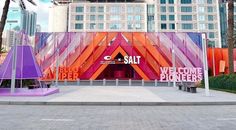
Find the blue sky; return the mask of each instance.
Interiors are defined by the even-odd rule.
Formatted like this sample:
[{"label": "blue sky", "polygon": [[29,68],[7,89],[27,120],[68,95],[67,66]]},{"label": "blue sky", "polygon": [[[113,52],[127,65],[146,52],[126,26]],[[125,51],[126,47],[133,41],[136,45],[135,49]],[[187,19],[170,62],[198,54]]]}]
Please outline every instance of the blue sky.
[{"label": "blue sky", "polygon": [[[27,8],[27,10],[36,12],[37,14],[37,24],[41,25],[42,29],[42,31],[43,31],[47,32],[48,30],[48,9],[51,4],[50,1],[52,0],[34,0],[37,4],[37,6],[34,6],[28,3],[27,0],[24,0],[26,4]],[[0,0],[0,15],[2,15],[2,11],[4,4],[5,0]],[[12,1],[10,7],[18,7],[18,4],[13,2]]]}]

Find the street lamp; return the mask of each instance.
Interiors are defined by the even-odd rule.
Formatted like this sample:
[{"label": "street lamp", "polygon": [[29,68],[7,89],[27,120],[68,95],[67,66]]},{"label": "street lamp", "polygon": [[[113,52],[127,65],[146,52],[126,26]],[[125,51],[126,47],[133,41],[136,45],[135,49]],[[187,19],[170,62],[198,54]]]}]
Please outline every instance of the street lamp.
[{"label": "street lamp", "polygon": [[210,96],[209,87],[208,72],[207,56],[206,52],[207,53],[206,47],[207,45],[206,46],[207,42],[207,38],[205,33],[203,33],[202,36],[202,46],[203,58],[203,62],[204,76],[205,88],[205,92],[206,96]]},{"label": "street lamp", "polygon": [[15,91],[15,85],[16,73],[16,69],[17,55],[16,57],[17,51],[16,41],[14,38],[13,43],[13,47],[12,62],[12,68],[11,83],[11,93],[12,95]]},{"label": "street lamp", "polygon": [[173,48],[172,51],[172,62],[173,72],[174,70],[173,75],[173,87],[176,87],[176,71],[175,58],[175,52]]}]

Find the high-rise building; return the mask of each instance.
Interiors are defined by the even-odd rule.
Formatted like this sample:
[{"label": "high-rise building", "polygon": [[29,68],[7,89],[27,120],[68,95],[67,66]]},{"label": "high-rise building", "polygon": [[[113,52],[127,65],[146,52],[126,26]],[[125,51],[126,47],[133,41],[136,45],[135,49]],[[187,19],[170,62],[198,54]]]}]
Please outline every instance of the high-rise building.
[{"label": "high-rise building", "polygon": [[67,26],[68,18],[68,6],[66,5],[56,5],[58,6],[53,6],[49,8],[49,24],[48,28],[49,27],[48,31],[51,32],[67,32],[68,28],[67,29],[68,24]]},{"label": "high-rise building", "polygon": [[36,27],[36,32],[41,32],[41,25],[37,24]]},{"label": "high-rise building", "polygon": [[[227,0],[222,0],[219,7],[220,15],[220,19],[221,35],[221,39],[222,47],[227,47],[227,27],[228,21],[227,22],[228,17],[227,19],[228,14],[227,16],[228,12],[228,5]],[[234,2],[234,24],[236,21],[236,2]]]},{"label": "high-rise building", "polygon": [[[59,5],[64,7],[63,15],[67,14],[67,17],[58,15],[53,15],[55,19],[61,19],[61,21],[55,20],[57,21],[66,23],[67,31],[72,32],[101,32],[105,31],[140,32],[202,32],[207,34],[209,41],[217,47],[221,47],[221,36],[219,5],[219,0],[66,0],[66,2],[63,0],[55,0]],[[58,8],[58,5],[55,5],[51,8]],[[65,31],[63,30],[56,30],[59,31]],[[53,28],[51,31],[54,32]],[[52,22],[56,24],[56,22]]]},{"label": "high-rise building", "polygon": [[28,35],[33,36],[35,34],[36,28],[36,24],[37,14],[34,12],[30,12],[26,10],[22,10],[21,8],[15,7],[11,7],[9,10],[7,17],[7,19],[5,28],[6,32],[8,30],[23,31]]}]

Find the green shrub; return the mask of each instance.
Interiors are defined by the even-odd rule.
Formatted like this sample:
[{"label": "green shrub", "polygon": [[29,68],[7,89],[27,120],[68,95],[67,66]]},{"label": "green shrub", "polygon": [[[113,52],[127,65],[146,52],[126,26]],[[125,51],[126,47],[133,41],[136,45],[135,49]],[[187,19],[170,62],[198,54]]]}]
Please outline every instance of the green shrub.
[{"label": "green shrub", "polygon": [[[209,77],[209,85],[210,89],[214,89],[221,90],[229,92],[234,92],[235,94],[236,90],[236,74],[232,74],[230,75],[221,75],[213,77]],[[201,82],[204,83],[204,81]]]}]

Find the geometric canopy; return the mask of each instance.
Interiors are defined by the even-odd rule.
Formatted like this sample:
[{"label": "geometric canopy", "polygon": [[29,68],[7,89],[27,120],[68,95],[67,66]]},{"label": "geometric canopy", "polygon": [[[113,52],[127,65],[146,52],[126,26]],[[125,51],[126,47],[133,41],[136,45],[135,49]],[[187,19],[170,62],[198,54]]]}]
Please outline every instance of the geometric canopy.
[{"label": "geometric canopy", "polygon": [[[32,47],[28,45],[19,45],[21,46],[17,46],[16,65],[16,79],[36,79],[43,76],[39,66],[36,61],[35,57],[32,50]],[[11,79],[12,71],[13,52],[13,47],[12,47],[3,63],[0,66],[0,79]]]}]

